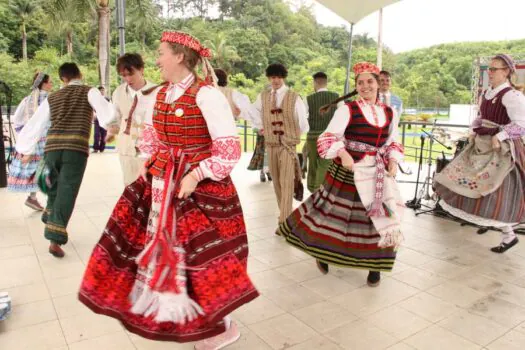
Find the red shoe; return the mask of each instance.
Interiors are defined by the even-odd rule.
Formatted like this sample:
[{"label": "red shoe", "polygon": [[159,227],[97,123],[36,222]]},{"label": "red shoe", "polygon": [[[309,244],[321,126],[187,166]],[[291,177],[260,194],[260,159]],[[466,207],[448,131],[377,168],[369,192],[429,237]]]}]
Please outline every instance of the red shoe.
[{"label": "red shoe", "polygon": [[25,202],[25,205],[29,207],[34,210],[39,211],[43,211],[44,209],[40,204],[36,198],[34,198],[28,197]]},{"label": "red shoe", "polygon": [[53,255],[54,257],[59,258],[63,258],[65,255],[65,253],[59,245],[55,243],[51,243],[49,247],[49,253]]},{"label": "red shoe", "polygon": [[195,344],[195,350],[217,350],[222,349],[227,346],[232,344],[237,341],[240,337],[240,333],[237,326],[235,322],[231,321],[230,326],[225,332],[214,337],[206,339],[200,341]]}]

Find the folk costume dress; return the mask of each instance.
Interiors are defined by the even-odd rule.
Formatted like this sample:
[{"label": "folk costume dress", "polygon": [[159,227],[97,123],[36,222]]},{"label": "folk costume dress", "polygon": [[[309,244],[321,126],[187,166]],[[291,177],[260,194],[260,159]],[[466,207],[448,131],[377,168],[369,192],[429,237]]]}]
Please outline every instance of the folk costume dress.
[{"label": "folk costume dress", "polygon": [[[163,85],[156,95],[152,122],[146,123],[140,151],[153,154],[147,164],[149,175],[147,182],[141,177],[126,188],[117,204],[89,261],[79,294],[80,300],[93,311],[116,318],[130,331],[150,339],[184,342],[204,339],[223,333],[225,329],[224,318],[234,310],[259,296],[247,274],[248,245],[242,209],[235,187],[229,175],[240,158],[240,144],[230,106],[220,91],[191,74],[180,83]],[[177,199],[181,179],[190,172],[200,181],[188,200]],[[178,307],[183,308],[196,319],[182,323]]]},{"label": "folk costume dress", "polygon": [[[472,127],[476,135],[473,145],[469,144],[444,170],[435,176],[436,192],[441,196],[443,208],[455,216],[478,225],[498,227],[511,226],[525,220],[525,149],[523,137],[525,136],[525,95],[512,88],[508,81],[494,89],[490,89],[483,95],[480,107],[480,118],[475,120]],[[501,143],[501,150],[493,150],[491,139],[495,135]]]},{"label": "folk costume dress", "polygon": [[[15,192],[38,192],[37,176],[35,176],[38,167],[44,156],[44,148],[46,139],[47,129],[38,141],[29,161],[25,163],[22,160],[23,155],[17,152],[14,157],[9,169],[8,184],[8,190]],[[40,104],[49,97],[47,91],[41,90],[36,87],[41,83],[40,76],[43,78],[45,74],[41,73],[35,80],[34,87],[32,93],[21,101],[16,110],[14,116],[14,125],[16,133],[20,133],[31,118]]]},{"label": "folk costume dress", "polygon": [[[372,271],[391,271],[396,257],[396,249],[402,239],[400,222],[403,205],[395,180],[386,174],[385,168],[390,158],[401,160],[404,148],[396,142],[397,134],[397,122],[391,108],[380,103],[370,104],[360,99],[340,106],[336,111],[325,132],[320,135],[318,141],[318,152],[322,158],[334,160],[328,169],[323,185],[296,209],[280,227],[278,232],[286,238],[287,242],[309,254],[321,262],[347,267],[360,268]],[[346,148],[355,162],[353,172],[342,166],[337,154]]]}]

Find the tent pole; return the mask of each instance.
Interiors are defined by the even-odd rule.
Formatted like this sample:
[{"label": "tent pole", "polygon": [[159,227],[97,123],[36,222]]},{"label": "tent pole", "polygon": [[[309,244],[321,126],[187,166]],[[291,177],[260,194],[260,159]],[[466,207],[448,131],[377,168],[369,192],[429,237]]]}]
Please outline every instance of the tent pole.
[{"label": "tent pole", "polygon": [[383,10],[382,7],[379,11],[379,21],[378,36],[377,57],[377,65],[381,70],[382,68],[382,59],[383,39]]},{"label": "tent pole", "polygon": [[350,90],[350,73],[352,66],[352,49],[353,35],[353,31],[354,23],[351,23],[349,37],[349,43],[348,58],[347,73],[346,77],[344,94],[346,95]]}]

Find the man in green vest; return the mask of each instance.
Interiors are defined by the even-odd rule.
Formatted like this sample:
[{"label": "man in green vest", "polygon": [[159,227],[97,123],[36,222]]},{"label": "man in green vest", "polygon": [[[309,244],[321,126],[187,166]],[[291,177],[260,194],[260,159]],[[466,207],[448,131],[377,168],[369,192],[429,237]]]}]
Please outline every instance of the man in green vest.
[{"label": "man in green vest", "polygon": [[308,121],[310,129],[307,135],[308,172],[307,179],[307,187],[310,192],[316,191],[323,182],[331,160],[324,159],[319,156],[317,149],[317,140],[320,134],[325,131],[335,112],[335,108],[331,108],[327,113],[322,114],[318,111],[321,107],[330,103],[339,97],[337,93],[328,91],[327,87],[328,81],[327,75],[323,72],[318,72],[313,75],[314,94],[307,96],[307,105],[309,113]]},{"label": "man in green vest", "polygon": [[24,155],[24,161],[33,152],[36,144],[47,130],[47,137],[44,152],[44,160],[49,172],[46,180],[48,200],[46,208],[42,216],[42,221],[46,224],[44,234],[45,238],[50,241],[49,253],[56,257],[62,258],[65,254],[60,246],[67,243],[68,239],[67,226],[72,214],[75,203],[83,177],[89,153],[89,141],[94,110],[103,125],[113,119],[114,111],[113,107],[103,96],[98,89],[83,85],[81,72],[75,63],[65,63],[59,67],[59,76],[64,85],[62,89],[49,95],[48,99],[43,102],[18,137],[16,149],[19,153]]}]

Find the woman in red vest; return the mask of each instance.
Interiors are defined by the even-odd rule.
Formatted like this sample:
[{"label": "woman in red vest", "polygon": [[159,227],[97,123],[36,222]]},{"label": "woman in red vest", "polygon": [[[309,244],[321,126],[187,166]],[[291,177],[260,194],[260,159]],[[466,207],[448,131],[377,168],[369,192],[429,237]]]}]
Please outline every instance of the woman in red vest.
[{"label": "woman in red vest", "polygon": [[[179,342],[198,341],[194,348],[200,350],[220,349],[236,341],[240,336],[237,326],[228,316],[234,310],[259,296],[247,275],[246,266],[248,251],[246,232],[241,205],[235,188],[229,175],[240,157],[240,145],[232,112],[224,95],[212,85],[212,70],[207,60],[211,53],[196,39],[182,32],[163,32],[157,64],[166,83],[159,88],[154,106],[150,106],[152,119],[145,122],[142,151],[152,155],[139,179],[127,187],[115,208],[105,230],[90,259],[80,290],[80,300],[95,312],[118,318],[127,329],[146,338]],[[204,81],[196,75],[195,68],[199,62],[203,62]]]},{"label": "woman in red vest", "polygon": [[435,187],[442,200],[441,206],[453,215],[478,225],[499,228],[502,232],[501,244],[490,249],[496,253],[503,253],[518,243],[518,239],[513,230],[513,226],[525,220],[525,148],[523,140],[525,133],[525,96],[512,84],[511,79],[516,70],[512,57],[500,53],[492,59],[488,71],[490,87],[481,98],[479,118],[474,121],[469,139],[469,146],[435,177]]},{"label": "woman in red vest", "polygon": [[357,99],[339,107],[327,128],[320,136],[317,143],[319,156],[326,159],[334,159],[327,173],[323,185],[295,210],[280,227],[278,233],[285,236],[288,242],[316,258],[318,267],[324,275],[328,273],[329,264],[369,270],[367,282],[370,286],[377,286],[380,282],[380,271],[391,271],[396,257],[396,250],[402,239],[400,227],[400,215],[403,206],[394,177],[397,170],[397,164],[403,156],[403,147],[396,142],[398,120],[391,108],[378,101],[379,68],[372,63],[362,62],[354,66],[356,88],[353,92],[334,101],[329,107],[336,106],[337,102],[346,100],[358,94]]}]

